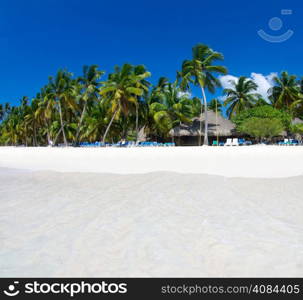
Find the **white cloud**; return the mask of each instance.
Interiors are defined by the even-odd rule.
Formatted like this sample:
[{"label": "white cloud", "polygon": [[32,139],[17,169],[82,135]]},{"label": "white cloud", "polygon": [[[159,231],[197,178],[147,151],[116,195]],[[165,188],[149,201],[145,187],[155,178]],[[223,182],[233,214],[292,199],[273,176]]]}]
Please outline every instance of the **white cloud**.
[{"label": "white cloud", "polygon": [[[259,73],[252,72],[250,76],[250,79],[254,81],[257,84],[258,88],[255,93],[259,93],[266,101],[269,101],[268,96],[268,90],[274,85],[273,80],[273,78],[278,74],[273,72],[268,75],[264,75]],[[238,81],[238,77],[231,75],[225,75],[220,77],[219,79],[221,83],[223,88],[231,88],[232,86],[231,82],[229,81]]]},{"label": "white cloud", "polygon": [[219,102],[223,103],[226,99],[226,96],[220,96],[216,98],[220,101]]},{"label": "white cloud", "polygon": [[231,75],[222,75],[224,76],[220,76],[219,79],[223,88],[225,89],[226,88],[232,88],[233,86],[232,82],[235,81],[237,84],[238,78],[238,77]]},{"label": "white cloud", "polygon": [[265,76],[261,74],[257,73],[252,73],[251,76],[252,80],[258,85],[257,93],[258,93],[266,100],[268,100],[268,91],[273,85],[273,79],[276,75],[277,77],[277,73],[270,73],[269,75]]},{"label": "white cloud", "polygon": [[191,93],[187,91],[183,92],[184,91],[179,91],[178,93],[178,97],[181,98],[182,97],[186,97],[191,98],[192,96],[192,94]]}]

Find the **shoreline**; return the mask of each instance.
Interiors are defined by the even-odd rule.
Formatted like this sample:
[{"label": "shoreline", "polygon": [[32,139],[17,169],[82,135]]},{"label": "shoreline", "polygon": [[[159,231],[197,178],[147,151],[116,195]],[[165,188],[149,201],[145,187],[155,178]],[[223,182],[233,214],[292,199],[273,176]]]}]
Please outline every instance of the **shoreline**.
[{"label": "shoreline", "polygon": [[75,148],[71,147],[63,148],[35,147],[0,147],[0,168],[18,169],[20,170],[93,173],[128,174],[141,174],[157,172],[171,172],[185,174],[205,174],[229,177],[262,178],[283,178],[294,177],[303,175],[303,147],[297,146],[245,146],[243,147],[150,147],[118,148]]}]

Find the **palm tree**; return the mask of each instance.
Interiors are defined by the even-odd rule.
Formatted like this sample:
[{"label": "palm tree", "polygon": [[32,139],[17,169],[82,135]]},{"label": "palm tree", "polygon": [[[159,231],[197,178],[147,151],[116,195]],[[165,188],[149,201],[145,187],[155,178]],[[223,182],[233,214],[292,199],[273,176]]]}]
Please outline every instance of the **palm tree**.
[{"label": "palm tree", "polygon": [[[218,111],[221,115],[222,113],[222,106],[221,102],[217,99],[212,99],[209,104],[209,109],[213,111],[214,113],[215,111],[216,119],[216,128],[218,125]],[[219,133],[217,129],[217,147],[219,144]]]},{"label": "palm tree", "polygon": [[[213,75],[214,73],[225,74],[227,73],[227,69],[223,66],[213,65],[214,62],[218,60],[223,60],[223,55],[220,53],[213,50],[206,45],[199,44],[192,48],[192,60],[186,60],[183,62],[181,71],[177,73],[177,77],[180,81],[180,85],[183,90],[187,90],[190,86],[191,83],[201,88],[205,114],[204,137],[204,145],[208,145],[208,133],[207,100],[205,90],[207,90],[213,93],[216,87],[220,87],[220,83],[218,79]],[[199,145],[201,145],[202,135],[202,122],[200,122],[200,128]],[[202,117],[203,110],[201,104],[201,110],[200,114]]]},{"label": "palm tree", "polygon": [[133,83],[135,83],[135,87],[142,90],[142,94],[140,95],[134,95],[137,99],[135,106],[136,112],[135,111],[136,119],[135,125],[136,137],[136,142],[138,141],[139,127],[139,109],[142,104],[142,103],[148,96],[148,94],[150,83],[145,79],[151,76],[150,72],[146,70],[145,66],[141,65],[139,65],[134,67],[134,74],[130,75],[132,76]]},{"label": "palm tree", "polygon": [[[105,142],[108,133],[111,127],[114,120],[119,118],[120,115],[128,116],[128,115],[132,106],[138,107],[138,98],[144,95],[144,93],[148,91],[148,87],[146,86],[145,79],[149,77],[150,73],[146,71],[144,73],[142,67],[140,72],[135,69],[139,67],[135,67],[129,64],[125,64],[121,67],[116,67],[114,73],[110,74],[107,81],[103,83],[102,87],[100,89],[100,95],[105,98],[101,101],[110,101],[110,110],[109,110],[111,117],[103,137],[103,142]],[[136,109],[136,115],[138,112]]]},{"label": "palm tree", "polygon": [[217,99],[213,99],[209,102],[208,107],[208,109],[212,111],[218,113],[216,112],[222,113],[222,103]]},{"label": "palm tree", "polygon": [[169,82],[168,78],[164,77],[160,77],[157,83],[153,88],[151,92],[150,96],[148,100],[149,104],[153,103],[154,102],[162,102],[163,99],[165,99],[165,92],[169,83]]},{"label": "palm tree", "polygon": [[50,130],[51,126],[51,123],[55,121],[56,116],[55,115],[55,101],[51,98],[48,97],[49,86],[44,86],[36,96],[37,104],[38,104],[35,111],[35,117],[40,125],[42,133],[43,136],[47,135],[46,136],[47,145],[51,145],[51,134]]},{"label": "palm tree", "polygon": [[190,123],[192,118],[194,115],[193,105],[193,101],[189,99],[184,95],[180,94],[181,90],[177,85],[177,80],[173,83],[166,82],[165,86],[162,86],[161,92],[154,88],[155,95],[150,98],[157,100],[149,104],[149,110],[155,130],[164,137],[166,137],[169,131],[174,127],[183,123]]},{"label": "palm tree", "polygon": [[32,144],[33,146],[37,146],[37,129],[39,122],[39,114],[37,114],[37,112],[39,104],[39,98],[33,98],[28,108],[25,118],[25,122],[27,127],[31,128],[32,134],[32,139],[33,137]]},{"label": "palm tree", "polygon": [[4,108],[3,104],[0,103],[0,121],[2,121],[4,116]]},{"label": "palm tree", "polygon": [[285,71],[279,76],[273,78],[275,84],[276,85],[269,90],[270,97],[272,104],[275,108],[284,109],[290,111],[293,103],[300,99],[299,98],[300,90],[300,86],[297,81],[297,77],[294,75],[290,75]]},{"label": "palm tree", "polygon": [[4,122],[2,132],[2,137],[5,142],[5,144],[11,145],[15,145],[16,146],[20,140],[21,127],[20,124],[22,120],[20,117],[20,109],[17,107],[10,107],[10,114],[8,118],[4,120]]},{"label": "palm tree", "polygon": [[87,113],[85,116],[83,124],[81,130],[81,139],[85,138],[86,139],[90,141],[94,141],[99,140],[103,137],[106,126],[108,107],[108,103],[104,102],[101,102],[96,105],[90,106],[88,108]]},{"label": "palm tree", "polygon": [[290,108],[292,113],[294,117],[298,117],[302,119],[303,117],[303,78],[301,78],[298,83],[298,86],[299,92],[297,96],[297,100],[293,102]]},{"label": "palm tree", "polygon": [[21,100],[20,101],[20,105],[16,110],[17,113],[19,117],[19,121],[17,126],[19,134],[22,138],[22,141],[24,141],[25,146],[28,146],[29,127],[27,123],[25,118],[28,113],[30,109],[28,105],[29,100],[27,96],[23,96]]},{"label": "palm tree", "polygon": [[83,69],[83,74],[82,76],[78,78],[79,88],[80,90],[78,94],[80,99],[79,98],[80,102],[83,102],[82,109],[79,121],[77,127],[76,138],[75,136],[76,143],[78,143],[80,131],[86,112],[87,108],[87,106],[98,99],[98,88],[100,84],[98,80],[100,79],[100,77],[106,72],[98,70],[98,66],[96,65],[92,65],[90,66],[84,66]]},{"label": "palm tree", "polygon": [[63,118],[63,109],[68,107],[68,106],[72,107],[74,105],[72,102],[73,83],[71,79],[72,74],[64,70],[59,70],[55,78],[51,77],[49,79],[49,83],[47,89],[47,98],[49,102],[49,105],[57,107],[59,114],[60,121],[61,131],[63,135],[63,140],[66,147],[67,145],[67,141],[65,131],[65,125]]},{"label": "palm tree", "polygon": [[11,107],[10,103],[6,102],[4,105],[4,110],[3,117],[4,119],[6,115],[7,116],[11,111]]},{"label": "palm tree", "polygon": [[254,92],[256,91],[258,86],[255,82],[244,76],[241,76],[238,81],[233,80],[231,81],[232,87],[230,88],[224,89],[223,93],[225,94],[226,98],[224,102],[224,106],[228,106],[227,113],[228,117],[230,118],[240,112],[246,109],[251,108],[256,104],[257,100],[260,95]]}]

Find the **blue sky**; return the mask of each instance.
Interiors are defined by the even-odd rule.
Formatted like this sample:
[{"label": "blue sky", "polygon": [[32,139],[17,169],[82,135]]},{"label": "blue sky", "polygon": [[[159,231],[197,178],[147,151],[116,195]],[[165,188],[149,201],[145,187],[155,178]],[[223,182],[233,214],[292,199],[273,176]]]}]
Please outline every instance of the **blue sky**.
[{"label": "blue sky", "polygon": [[[98,64],[103,71],[111,72],[114,65],[123,63],[144,64],[152,73],[151,81],[155,83],[160,76],[168,76],[172,81],[183,60],[190,57],[192,46],[199,42],[208,44],[214,49],[223,53],[225,57],[224,64],[229,70],[229,74],[236,76],[244,75],[249,76],[253,73],[266,75],[287,69],[291,73],[303,75],[301,59],[303,51],[303,1],[258,1],[204,1],[198,0],[168,1],[162,0],[144,1],[131,0],[125,1],[81,0],[0,0],[0,80],[1,84],[0,101],[16,103],[23,95],[34,96],[47,81],[49,75],[55,74],[58,69],[65,68],[77,75],[81,73],[82,66],[86,64]],[[270,43],[260,38],[256,32],[263,28],[268,34],[279,35],[290,29],[294,31],[294,35],[284,43]],[[275,31],[269,28],[268,21],[274,17],[279,17],[285,25],[279,30]],[[281,15],[281,9],[292,9],[292,15]],[[218,89],[217,96],[222,93]]]}]

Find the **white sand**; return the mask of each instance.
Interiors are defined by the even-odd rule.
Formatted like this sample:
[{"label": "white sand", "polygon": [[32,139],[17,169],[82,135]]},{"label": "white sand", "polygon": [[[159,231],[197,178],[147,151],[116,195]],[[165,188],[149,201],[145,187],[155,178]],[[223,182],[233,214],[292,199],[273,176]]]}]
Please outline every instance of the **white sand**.
[{"label": "white sand", "polygon": [[217,176],[158,173],[139,175],[114,175],[43,172],[13,172],[1,171],[0,176],[1,187],[0,216],[0,276],[132,276],[298,276],[303,277],[303,222],[302,177],[283,179],[229,179]]},{"label": "white sand", "polygon": [[[218,277],[254,276],[303,277],[303,201],[302,190],[303,176],[288,178],[235,178],[198,174],[183,174],[159,172],[165,170],[192,173],[204,173],[248,177],[288,177],[303,174],[303,147],[261,147],[225,148],[160,148],[138,149],[94,149],[0,148],[0,166],[19,169],[0,169],[0,277],[26,276],[109,277],[158,276],[195,276]],[[157,171],[156,173],[126,175],[86,173],[93,172],[131,173]],[[27,171],[23,169],[60,171]]]},{"label": "white sand", "polygon": [[169,148],[163,147],[151,148],[28,148],[0,147],[0,167],[35,170],[48,170],[64,172],[88,172],[130,174],[164,171],[184,173],[210,174],[231,177],[265,177],[269,178],[280,177],[287,177],[303,175],[303,146],[250,146],[248,147],[175,147]]}]

